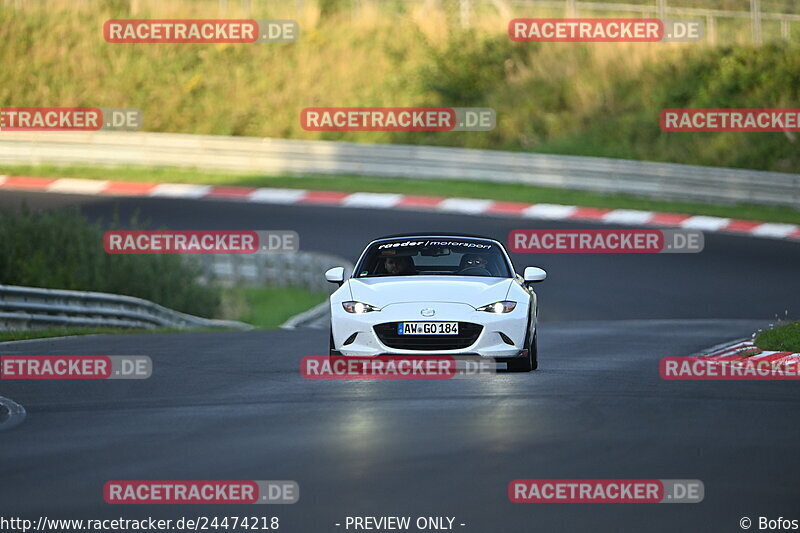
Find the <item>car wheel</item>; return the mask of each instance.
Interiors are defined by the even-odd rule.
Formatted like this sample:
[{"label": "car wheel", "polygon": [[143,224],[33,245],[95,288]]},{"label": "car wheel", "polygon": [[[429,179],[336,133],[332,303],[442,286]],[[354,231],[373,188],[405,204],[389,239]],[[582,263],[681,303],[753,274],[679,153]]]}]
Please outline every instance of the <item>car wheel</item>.
[{"label": "car wheel", "polygon": [[538,370],[538,356],[537,337],[537,333],[535,330],[533,338],[529,348],[529,352],[530,366],[531,370]]},{"label": "car wheel", "polygon": [[528,344],[526,339],[526,346],[528,346],[528,356],[524,358],[513,359],[508,362],[507,367],[510,372],[529,372],[538,368],[537,336],[537,332],[535,331],[531,342]]}]

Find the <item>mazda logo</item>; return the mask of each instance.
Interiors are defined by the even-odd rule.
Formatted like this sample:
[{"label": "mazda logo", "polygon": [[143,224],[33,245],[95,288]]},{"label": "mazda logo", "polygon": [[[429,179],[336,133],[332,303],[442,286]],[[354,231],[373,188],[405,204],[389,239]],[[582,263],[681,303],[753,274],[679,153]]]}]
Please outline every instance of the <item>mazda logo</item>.
[{"label": "mazda logo", "polygon": [[434,316],[436,312],[433,308],[425,308],[420,311],[422,316],[426,317],[430,317]]}]

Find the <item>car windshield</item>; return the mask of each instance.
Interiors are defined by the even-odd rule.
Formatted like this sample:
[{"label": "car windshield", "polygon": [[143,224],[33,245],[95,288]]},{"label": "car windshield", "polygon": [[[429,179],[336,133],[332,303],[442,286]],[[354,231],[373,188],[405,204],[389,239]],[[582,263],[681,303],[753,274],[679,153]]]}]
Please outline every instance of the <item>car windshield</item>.
[{"label": "car windshield", "polygon": [[504,254],[496,243],[487,241],[462,239],[421,237],[388,241],[380,241],[372,244],[365,254],[357,269],[357,278],[387,276],[435,275],[479,276],[488,277],[508,277],[512,276]]}]

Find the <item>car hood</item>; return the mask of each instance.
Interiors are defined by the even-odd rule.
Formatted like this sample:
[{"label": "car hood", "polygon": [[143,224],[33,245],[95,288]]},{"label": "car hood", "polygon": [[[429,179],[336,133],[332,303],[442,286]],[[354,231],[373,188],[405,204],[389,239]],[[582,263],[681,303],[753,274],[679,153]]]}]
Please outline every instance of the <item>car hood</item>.
[{"label": "car hood", "polygon": [[394,277],[350,279],[349,284],[353,300],[362,302],[382,308],[390,304],[416,302],[441,302],[462,303],[477,307],[505,299],[513,282],[511,278],[501,278],[466,276],[402,276]]}]

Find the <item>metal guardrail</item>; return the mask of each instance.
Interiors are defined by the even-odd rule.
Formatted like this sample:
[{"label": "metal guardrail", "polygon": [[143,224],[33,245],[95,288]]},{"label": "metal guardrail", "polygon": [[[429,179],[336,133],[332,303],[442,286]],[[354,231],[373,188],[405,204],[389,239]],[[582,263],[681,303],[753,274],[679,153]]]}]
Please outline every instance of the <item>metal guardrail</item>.
[{"label": "metal guardrail", "polygon": [[[209,328],[252,329],[250,325],[235,321],[208,319],[177,312],[140,298],[104,293],[0,285],[0,330],[22,330],[52,327],[104,327],[134,329],[170,328],[175,329]],[[324,272],[331,267],[340,266],[352,270],[352,264],[335,256],[313,252],[300,252],[291,254],[217,255],[192,256],[189,260],[197,262],[204,273],[199,282],[229,286],[255,285],[260,286],[297,286],[320,292],[333,292],[336,287],[325,280]],[[286,322],[292,327],[302,325],[324,314],[326,302]]]},{"label": "metal guardrail", "polygon": [[[749,11],[668,5],[668,0],[652,0],[648,3],[640,3],[634,4],[619,2],[564,0],[509,0],[512,6],[529,10],[545,8],[563,9],[566,17],[585,17],[591,14],[628,12],[644,17],[652,16],[664,19],[665,17],[704,18],[706,25],[706,36],[711,43],[717,42],[717,19],[741,20],[749,18],[752,40],[756,45],[764,42],[763,21],[780,22],[780,38],[786,40],[790,38],[791,23],[800,22],[800,14],[762,11],[761,0],[749,0]],[[467,0],[467,10],[473,1],[477,7],[485,0]],[[488,0],[494,5],[505,5],[504,0]],[[501,13],[510,11],[507,5],[505,9],[498,9]],[[774,38],[778,34],[769,34],[768,39]]]},{"label": "metal guardrail", "polygon": [[191,260],[196,260],[205,274],[201,282],[220,284],[224,286],[262,286],[279,287],[292,286],[301,287],[317,292],[331,293],[337,288],[324,278],[325,271],[336,266],[343,266],[352,272],[353,265],[344,259],[328,254],[301,251],[296,253],[268,254],[227,254],[194,256]]},{"label": "metal guardrail", "polygon": [[521,184],[608,193],[622,193],[659,199],[727,203],[743,202],[800,208],[800,175],[795,174],[601,158],[411,145],[373,145],[328,141],[315,141],[157,133],[102,132],[0,132],[0,164],[75,164],[186,167],[266,174],[349,174],[379,177],[425,178],[471,180]]},{"label": "metal guardrail", "polygon": [[169,328],[174,329],[207,328],[252,329],[250,325],[233,321],[207,319],[177,312],[140,298],[105,293],[0,285],[0,330],[14,330],[37,329],[52,327],[101,327],[141,329]]}]

